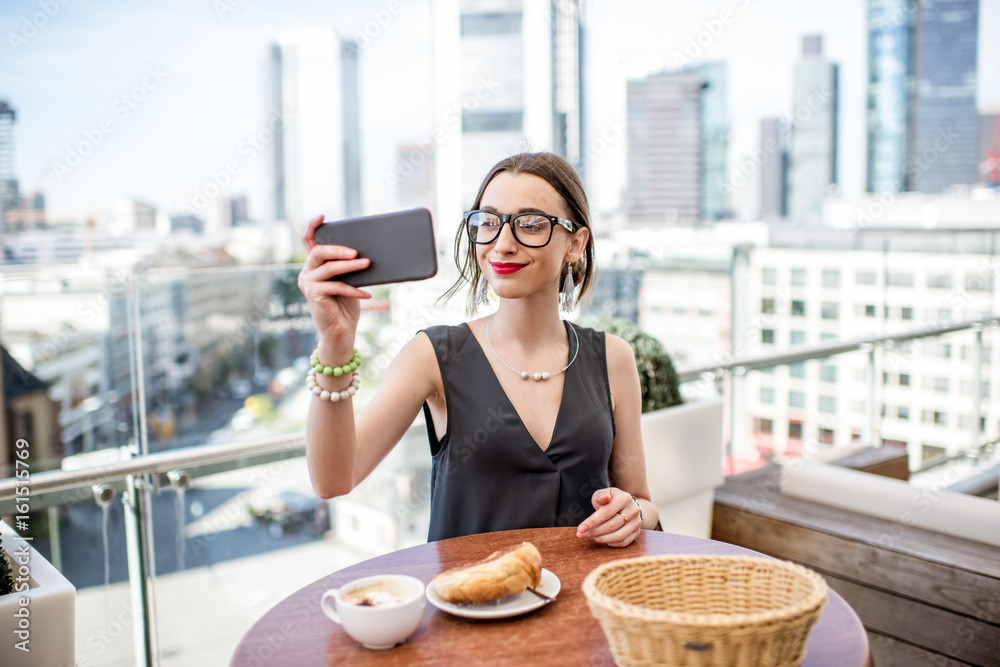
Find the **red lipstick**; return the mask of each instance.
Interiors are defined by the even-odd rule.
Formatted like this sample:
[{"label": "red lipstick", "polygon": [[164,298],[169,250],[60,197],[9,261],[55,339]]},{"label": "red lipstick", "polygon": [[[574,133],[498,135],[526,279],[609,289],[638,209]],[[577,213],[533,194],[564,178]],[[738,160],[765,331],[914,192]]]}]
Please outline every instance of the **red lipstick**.
[{"label": "red lipstick", "polygon": [[526,264],[497,262],[492,262],[491,266],[494,272],[499,275],[511,274],[523,268]]}]

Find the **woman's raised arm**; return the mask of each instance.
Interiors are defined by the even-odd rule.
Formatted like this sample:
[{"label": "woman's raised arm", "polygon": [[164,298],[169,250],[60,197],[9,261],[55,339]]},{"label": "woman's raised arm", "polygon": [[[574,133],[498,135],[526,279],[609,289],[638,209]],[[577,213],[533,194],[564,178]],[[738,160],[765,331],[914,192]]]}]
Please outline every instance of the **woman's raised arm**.
[{"label": "woman's raised arm", "polygon": [[[353,400],[331,402],[315,396],[311,400],[306,430],[306,454],[311,480],[319,497],[328,498],[348,493],[367,476],[398,442],[416,417],[422,404],[435,390],[434,380],[441,381],[431,343],[426,336],[418,336],[403,348],[390,365],[376,394],[355,423]],[[323,215],[310,221],[303,235],[303,242],[309,254],[305,267],[299,274],[298,285],[306,298],[317,332],[319,358],[325,365],[336,366],[348,363],[352,357],[360,310],[360,299],[372,297],[369,293],[331,278],[367,267],[370,260],[356,258],[356,251],[340,246],[316,244],[314,231],[323,221]],[[337,377],[317,374],[316,382],[324,390],[340,392],[350,387],[350,375]]]}]

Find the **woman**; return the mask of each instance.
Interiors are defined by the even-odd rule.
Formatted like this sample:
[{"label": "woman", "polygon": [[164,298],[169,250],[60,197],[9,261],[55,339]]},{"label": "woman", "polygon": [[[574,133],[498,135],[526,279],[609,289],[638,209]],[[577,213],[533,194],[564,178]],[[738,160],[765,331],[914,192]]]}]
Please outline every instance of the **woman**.
[{"label": "woman", "polygon": [[[634,542],[641,528],[655,528],[659,513],[649,500],[640,430],[640,384],[632,350],[624,340],[562,321],[559,316],[560,291],[571,305],[575,283],[581,283],[580,298],[593,286],[593,242],[589,227],[589,207],[578,175],[564,159],[551,153],[517,154],[496,164],[483,180],[471,211],[465,214],[455,242],[455,257],[462,275],[448,296],[468,282],[470,314],[486,297],[487,284],[501,301],[496,314],[454,327],[432,327],[419,333],[403,347],[387,369],[377,393],[354,421],[350,377],[316,374],[315,387],[348,400],[312,399],[307,427],[307,458],[314,489],[324,499],[345,494],[363,480],[400,440],[421,409],[425,412],[433,457],[430,540],[488,531],[577,524],[577,536],[619,548]],[[321,364],[343,364],[352,359],[361,300],[369,293],[331,278],[369,266],[349,248],[315,244],[315,231],[324,217],[311,220],[302,238],[310,255],[298,279],[318,331],[317,356]]]}]

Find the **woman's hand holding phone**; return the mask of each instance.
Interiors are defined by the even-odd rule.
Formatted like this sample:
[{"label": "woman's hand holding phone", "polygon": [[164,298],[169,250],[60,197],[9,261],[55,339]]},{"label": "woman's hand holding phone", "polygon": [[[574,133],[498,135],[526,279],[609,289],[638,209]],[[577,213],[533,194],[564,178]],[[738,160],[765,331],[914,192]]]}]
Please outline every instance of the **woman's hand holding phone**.
[{"label": "woman's hand holding phone", "polygon": [[320,358],[325,364],[333,365],[352,356],[357,326],[360,314],[360,299],[372,298],[370,293],[334,279],[343,274],[367,268],[371,261],[366,258],[357,258],[356,250],[342,246],[317,244],[315,236],[316,230],[324,221],[324,216],[320,215],[309,222],[301,239],[308,253],[306,264],[298,276],[298,285],[305,297],[318,333]]}]

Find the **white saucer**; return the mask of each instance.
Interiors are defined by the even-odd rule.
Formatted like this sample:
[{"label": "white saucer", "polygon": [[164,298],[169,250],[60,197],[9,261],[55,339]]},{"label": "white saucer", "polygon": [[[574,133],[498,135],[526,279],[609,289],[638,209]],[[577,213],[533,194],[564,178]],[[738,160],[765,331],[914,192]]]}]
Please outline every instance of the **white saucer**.
[{"label": "white saucer", "polygon": [[[429,602],[442,611],[461,617],[476,619],[500,619],[524,614],[544,606],[548,602],[529,591],[525,591],[517,595],[508,596],[495,602],[484,604],[467,604],[461,605],[444,601],[439,595],[432,581],[426,588],[426,596]],[[555,598],[561,590],[561,583],[558,577],[549,570],[542,568],[541,573],[540,583],[536,588],[539,592],[550,597]]]}]

